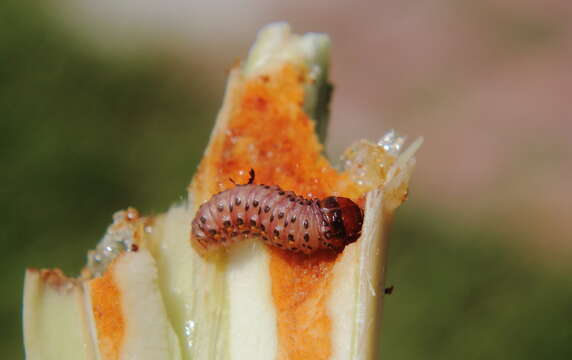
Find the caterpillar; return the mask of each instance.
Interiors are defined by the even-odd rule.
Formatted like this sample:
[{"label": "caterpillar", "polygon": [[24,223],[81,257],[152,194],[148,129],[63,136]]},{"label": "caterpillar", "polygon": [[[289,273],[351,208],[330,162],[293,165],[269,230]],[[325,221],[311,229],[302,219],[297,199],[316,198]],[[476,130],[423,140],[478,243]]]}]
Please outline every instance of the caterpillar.
[{"label": "caterpillar", "polygon": [[228,246],[248,236],[258,236],[269,245],[294,252],[309,254],[324,249],[339,251],[359,238],[363,221],[363,210],[349,198],[332,196],[321,199],[306,199],[290,191],[283,190],[278,186],[261,185],[254,184],[254,170],[251,168],[248,184],[235,184],[235,187],[218,193],[200,206],[192,222],[191,238],[195,245],[206,252]]}]

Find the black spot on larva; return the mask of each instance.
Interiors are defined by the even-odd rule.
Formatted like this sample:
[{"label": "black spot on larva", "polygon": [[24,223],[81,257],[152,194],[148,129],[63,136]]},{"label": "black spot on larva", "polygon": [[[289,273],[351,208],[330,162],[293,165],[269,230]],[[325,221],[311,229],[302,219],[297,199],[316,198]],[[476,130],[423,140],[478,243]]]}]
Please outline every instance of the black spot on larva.
[{"label": "black spot on larva", "polygon": [[231,226],[231,222],[229,220],[225,220],[223,223],[224,228],[225,227],[229,227]]},{"label": "black spot on larva", "polygon": [[235,204],[236,206],[240,206],[241,202],[241,199],[237,197],[236,199],[235,197]]},{"label": "black spot on larva", "polygon": [[299,201],[298,199],[298,204],[303,205],[304,205],[304,201],[305,200],[301,199]]},{"label": "black spot on larva", "polygon": [[229,211],[232,212],[233,211],[233,207],[232,202],[229,206]]},{"label": "black spot on larva", "polygon": [[307,219],[306,218],[303,222],[303,226],[306,230],[307,229],[309,228],[309,224]]},{"label": "black spot on larva", "polygon": [[202,217],[201,215],[200,220],[204,225],[206,223],[207,219],[203,216]]},{"label": "black spot on larva", "polygon": [[260,227],[262,231],[266,231],[266,229],[265,225],[261,223],[260,226]]},{"label": "black spot on larva", "polygon": [[303,237],[305,242],[309,242],[309,234],[307,233],[305,233]]},{"label": "black spot on larva", "polygon": [[256,219],[255,218],[251,218],[250,221],[250,225],[254,227],[255,226],[257,225]]},{"label": "black spot on larva", "polygon": [[287,219],[284,223],[284,227],[287,227],[289,223],[288,223]]},{"label": "black spot on larva", "polygon": [[291,219],[291,223],[294,223],[295,222],[297,218],[296,215],[292,215]]},{"label": "black spot on larva", "polygon": [[234,237],[238,236],[238,232],[234,231],[232,233],[231,231],[231,236]]},{"label": "black spot on larva", "polygon": [[274,231],[273,232],[276,237],[277,237],[281,234],[280,233],[278,229],[274,229]]},{"label": "black spot on larva", "polygon": [[219,203],[217,206],[217,210],[220,212],[222,212],[224,209],[224,205],[223,203]]},{"label": "black spot on larva", "polygon": [[244,223],[243,219],[241,218],[243,217],[237,217],[237,224],[239,225],[243,225]]},{"label": "black spot on larva", "polygon": [[244,207],[245,207],[245,211],[248,211],[250,207],[250,206],[247,202]]},{"label": "black spot on larva", "polygon": [[253,200],[253,207],[258,207],[259,203],[259,201],[257,200]]},{"label": "black spot on larva", "polygon": [[217,231],[214,229],[209,229],[208,231],[210,235],[216,235]]},{"label": "black spot on larva", "polygon": [[268,241],[269,240],[268,237],[264,236],[261,238],[265,241]]},{"label": "black spot on larva", "polygon": [[288,234],[288,241],[293,242],[294,240],[294,236],[292,234]]},{"label": "black spot on larva", "polygon": [[267,205],[264,207],[264,212],[267,213],[269,212],[271,208]]},{"label": "black spot on larva", "polygon": [[297,248],[295,247],[291,247],[290,250],[295,251],[297,251]]},{"label": "black spot on larva", "polygon": [[297,200],[296,199],[294,196],[289,196],[289,201],[293,202]]},{"label": "black spot on larva", "polygon": [[278,214],[278,218],[281,219],[284,217],[284,212],[280,211]]},{"label": "black spot on larva", "polygon": [[270,222],[274,221],[274,215],[271,215],[269,220]]},{"label": "black spot on larva", "polygon": [[266,189],[270,189],[270,186],[266,185],[262,186]]},{"label": "black spot on larva", "polygon": [[285,192],[283,191],[279,191],[278,195],[279,194],[281,196],[285,195]]},{"label": "black spot on larva", "polygon": [[280,243],[275,243],[276,246],[281,248],[284,246]]}]

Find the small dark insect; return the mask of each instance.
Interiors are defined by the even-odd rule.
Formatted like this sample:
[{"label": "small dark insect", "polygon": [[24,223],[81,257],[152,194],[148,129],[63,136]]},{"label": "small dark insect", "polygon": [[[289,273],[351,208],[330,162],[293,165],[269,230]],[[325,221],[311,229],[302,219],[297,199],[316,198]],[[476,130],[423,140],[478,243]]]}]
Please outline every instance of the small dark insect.
[{"label": "small dark insect", "polygon": [[392,285],[384,289],[384,293],[388,295],[391,295],[392,294],[394,290],[394,286]]},{"label": "small dark insect", "polygon": [[247,184],[237,184],[231,179],[235,187],[216,194],[208,201],[202,204],[192,222],[192,240],[201,248],[207,251],[227,246],[250,235],[260,236],[267,244],[292,251],[310,254],[320,249],[341,250],[348,244],[354,242],[360,237],[363,220],[363,211],[357,204],[348,198],[331,196],[320,200],[310,201],[298,196],[291,191],[285,191],[277,186],[258,185],[254,184],[254,170],[250,169],[250,178]]}]

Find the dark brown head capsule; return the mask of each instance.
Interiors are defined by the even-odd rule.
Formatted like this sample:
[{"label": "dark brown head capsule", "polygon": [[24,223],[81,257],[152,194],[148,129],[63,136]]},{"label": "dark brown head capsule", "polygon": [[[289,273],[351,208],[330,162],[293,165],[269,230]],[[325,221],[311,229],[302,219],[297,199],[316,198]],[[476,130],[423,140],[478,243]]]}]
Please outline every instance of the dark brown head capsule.
[{"label": "dark brown head capsule", "polygon": [[355,241],[360,237],[363,220],[363,211],[357,204],[350,199],[343,197],[330,196],[322,200],[320,204],[320,210],[328,224],[330,229],[329,237],[336,239],[342,240],[343,244],[346,245]]}]

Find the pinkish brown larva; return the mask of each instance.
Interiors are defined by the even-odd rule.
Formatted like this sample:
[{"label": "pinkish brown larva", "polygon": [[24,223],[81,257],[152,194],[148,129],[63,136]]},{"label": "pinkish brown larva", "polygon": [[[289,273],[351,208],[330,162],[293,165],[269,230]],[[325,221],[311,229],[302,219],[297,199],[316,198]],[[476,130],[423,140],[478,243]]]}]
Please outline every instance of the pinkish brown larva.
[{"label": "pinkish brown larva", "polygon": [[357,204],[348,198],[331,196],[323,199],[305,199],[290,191],[285,191],[277,186],[259,185],[253,184],[255,171],[251,170],[249,182],[221,192],[215,195],[208,201],[202,204],[192,222],[192,239],[199,248],[208,251],[228,246],[237,241],[248,236],[259,236],[267,244],[292,251],[310,254],[320,249],[341,250],[348,244],[357,240],[360,235],[363,219],[363,212]]}]

